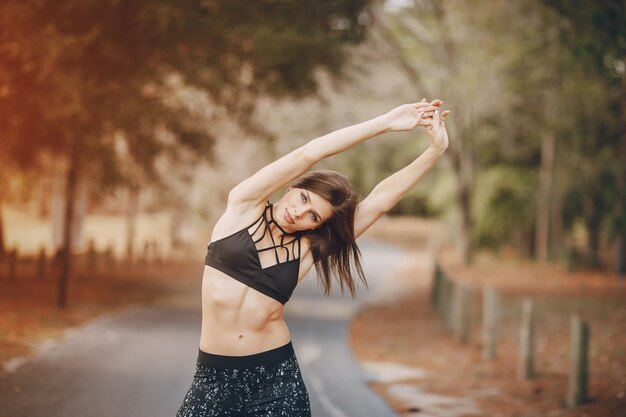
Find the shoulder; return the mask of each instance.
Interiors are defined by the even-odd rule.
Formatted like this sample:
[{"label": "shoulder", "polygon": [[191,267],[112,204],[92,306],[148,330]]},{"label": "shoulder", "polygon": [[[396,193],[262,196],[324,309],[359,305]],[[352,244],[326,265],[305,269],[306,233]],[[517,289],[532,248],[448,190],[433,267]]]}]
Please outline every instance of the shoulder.
[{"label": "shoulder", "polygon": [[267,206],[267,202],[261,203],[242,203],[229,201],[222,215],[215,224],[210,240],[213,241],[220,239],[252,225],[260,219],[264,212]]}]

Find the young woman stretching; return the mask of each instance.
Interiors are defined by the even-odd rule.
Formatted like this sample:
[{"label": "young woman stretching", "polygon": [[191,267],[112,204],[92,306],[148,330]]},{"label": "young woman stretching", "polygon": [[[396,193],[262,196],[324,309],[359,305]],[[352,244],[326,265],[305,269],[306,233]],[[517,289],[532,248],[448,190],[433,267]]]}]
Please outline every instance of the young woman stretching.
[{"label": "young woman stretching", "polygon": [[[402,105],[381,116],[331,133],[313,140],[266,166],[231,190],[225,212],[215,225],[206,257],[202,286],[202,322],[199,352],[194,378],[176,417],[259,417],[278,416],[303,417],[311,415],[308,395],[293,348],[289,331],[282,317],[283,307],[300,281],[314,265],[327,295],[330,290],[331,276],[337,277],[342,291],[346,285],[354,297],[355,281],[350,265],[352,261],[359,278],[367,285],[360,263],[360,252],[354,240],[401,199],[434,164],[449,146],[444,121],[449,112],[438,112],[442,101],[422,102]],[[361,203],[344,175],[328,170],[305,172],[319,161],[384,132],[411,130],[423,125],[429,138],[429,148],[411,164],[380,182]],[[273,205],[267,198],[286,184],[289,190]]]}]

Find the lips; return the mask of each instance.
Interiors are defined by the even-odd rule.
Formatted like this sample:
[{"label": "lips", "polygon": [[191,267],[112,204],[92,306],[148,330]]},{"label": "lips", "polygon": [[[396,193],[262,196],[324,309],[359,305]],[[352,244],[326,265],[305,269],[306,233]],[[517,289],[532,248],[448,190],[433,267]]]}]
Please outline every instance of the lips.
[{"label": "lips", "polygon": [[285,207],[284,216],[288,223],[293,224],[294,224],[294,220],[293,219],[286,208]]}]

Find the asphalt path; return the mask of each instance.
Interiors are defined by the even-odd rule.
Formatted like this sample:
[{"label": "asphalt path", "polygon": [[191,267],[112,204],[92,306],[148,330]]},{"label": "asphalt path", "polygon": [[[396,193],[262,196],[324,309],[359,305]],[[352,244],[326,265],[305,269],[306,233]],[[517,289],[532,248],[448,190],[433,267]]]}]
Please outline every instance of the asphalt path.
[{"label": "asphalt path", "polygon": [[[200,327],[199,295],[195,304],[172,298],[153,307],[133,308],[117,314],[104,316],[68,333],[60,342],[40,346],[34,356],[24,361],[14,361],[0,377],[0,417],[79,417],[174,416],[191,382],[195,367]],[[310,397],[313,417],[395,417],[394,412],[366,386],[367,378],[351,355],[347,343],[349,319],[363,304],[392,296],[392,290],[384,281],[389,272],[406,254],[398,248],[371,240],[362,239],[358,242],[364,257],[364,268],[370,287],[369,292],[362,286],[358,286],[358,297],[355,301],[347,294],[343,296],[337,292],[326,298],[314,275],[309,276],[299,285],[285,310],[285,316]],[[196,290],[200,293],[200,279]]]}]

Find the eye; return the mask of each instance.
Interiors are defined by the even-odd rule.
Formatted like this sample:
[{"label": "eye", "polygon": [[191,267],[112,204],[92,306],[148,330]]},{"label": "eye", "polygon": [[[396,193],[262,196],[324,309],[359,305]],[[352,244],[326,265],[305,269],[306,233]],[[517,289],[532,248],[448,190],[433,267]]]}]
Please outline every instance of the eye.
[{"label": "eye", "polygon": [[301,192],[301,196],[304,203],[305,201],[306,203],[307,199],[304,193]]},{"label": "eye", "polygon": [[316,220],[318,220],[316,215],[314,215],[316,214],[312,212],[311,215],[312,220],[316,222],[318,221]]}]

